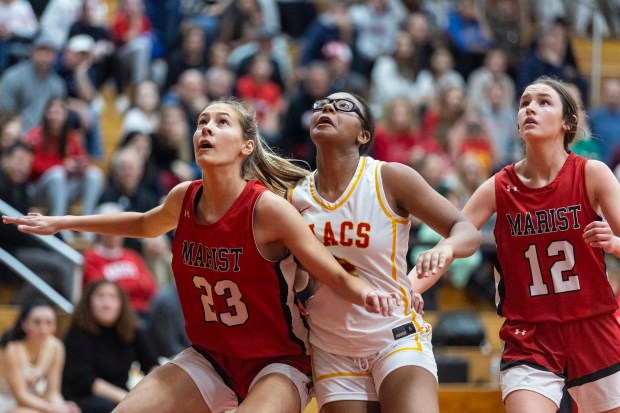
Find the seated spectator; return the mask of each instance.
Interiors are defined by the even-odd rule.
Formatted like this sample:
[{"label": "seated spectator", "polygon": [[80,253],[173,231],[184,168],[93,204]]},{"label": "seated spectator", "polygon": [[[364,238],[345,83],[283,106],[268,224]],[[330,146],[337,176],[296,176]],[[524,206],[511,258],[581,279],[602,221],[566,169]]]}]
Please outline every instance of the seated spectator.
[{"label": "seated spectator", "polygon": [[[115,165],[117,155],[124,149],[133,149],[137,154],[140,159],[139,161],[143,166],[143,171],[140,185],[145,187],[153,194],[147,198],[154,196],[158,198],[165,195],[159,183],[159,172],[154,164],[152,155],[154,142],[154,138],[152,134],[145,134],[135,131],[131,131],[124,135],[121,139],[120,143],[111,156],[111,162],[108,174],[108,184],[113,186],[119,184],[114,182],[117,179],[115,170],[121,165]],[[120,180],[123,173],[120,173],[118,177]]]},{"label": "seated spectator", "polygon": [[452,130],[459,122],[465,113],[467,106],[467,100],[462,87],[454,86],[442,90],[439,94],[437,102],[425,112],[422,117],[422,133],[425,138],[433,139],[439,146],[441,153],[447,156],[450,152],[450,145],[449,138]]},{"label": "seated spectator", "polygon": [[188,69],[181,74],[178,82],[162,99],[162,106],[176,106],[181,107],[185,115],[185,121],[188,126],[188,139],[191,139],[194,129],[197,124],[198,116],[210,101],[206,93],[206,82],[204,74],[196,69]]},{"label": "seated spectator", "polygon": [[254,38],[256,32],[263,24],[264,20],[261,3],[257,0],[240,0],[227,2],[227,6],[222,13],[220,17],[218,40],[227,44],[234,49],[250,41]]},{"label": "seated spectator", "polygon": [[507,56],[504,51],[497,49],[492,49],[486,55],[484,61],[484,65],[473,70],[467,80],[467,94],[470,102],[475,105],[479,106],[480,102],[484,101],[487,88],[491,82],[500,82],[506,93],[504,97],[508,106],[514,106],[515,101],[516,91],[514,82],[507,72]]},{"label": "seated spectator", "polygon": [[101,143],[101,136],[99,115],[92,104],[99,93],[96,84],[96,73],[93,64],[92,51],[95,44],[93,38],[87,35],[77,35],[70,38],[60,54],[56,69],[65,82],[67,91],[69,107],[76,118],[76,122],[82,130],[84,135],[85,146],[91,157],[99,159],[103,158],[103,149]]},{"label": "seated spectator", "polygon": [[480,110],[485,123],[488,127],[495,151],[494,158],[493,170],[496,171],[509,164],[517,161],[523,157],[523,141],[519,138],[516,126],[517,122],[515,106],[506,99],[507,93],[503,82],[499,81],[492,81],[486,87],[485,93],[480,101],[476,102]]},{"label": "seated spectator", "polygon": [[420,12],[414,12],[409,15],[406,25],[406,29],[410,34],[413,41],[414,49],[416,50],[414,64],[419,70],[430,68],[431,57],[435,49],[442,40],[440,34],[443,33],[432,26],[427,15]]},{"label": "seated spectator", "polygon": [[15,65],[4,71],[0,80],[0,109],[10,110],[18,114],[22,117],[24,131],[28,131],[41,123],[47,102],[52,98],[59,97],[65,97],[67,93],[65,83],[53,68],[58,49],[53,40],[43,35],[34,41],[30,54],[30,58]]},{"label": "seated spectator", "polygon": [[355,34],[352,48],[356,51],[353,66],[353,70],[369,78],[375,61],[382,56],[393,55],[400,27],[405,22],[406,10],[400,0],[364,0],[352,4],[349,9],[348,16]]},{"label": "seated spectator", "polygon": [[237,96],[250,107],[255,110],[257,122],[261,135],[272,145],[278,145],[280,138],[280,118],[286,106],[285,98],[281,87],[271,79],[274,68],[271,58],[267,54],[259,53],[254,56],[250,64],[248,73],[237,80]]},{"label": "seated spectator", "polygon": [[448,26],[447,30],[455,50],[455,69],[466,79],[475,68],[482,66],[485,54],[494,46],[495,42],[493,37],[493,33],[490,28],[485,15],[480,9],[477,0],[457,0],[457,9],[449,14]]},{"label": "seated spectator", "polygon": [[468,106],[464,115],[451,129],[448,135],[449,156],[454,164],[457,159],[466,154],[470,154],[476,156],[483,167],[486,174],[490,176],[492,170],[492,166],[496,164],[495,155],[495,151],[489,129],[482,116],[480,110],[472,106]]},{"label": "seated spectator", "polygon": [[370,85],[367,78],[360,74],[352,71],[352,63],[353,55],[351,49],[346,43],[338,41],[331,41],[326,44],[322,50],[324,58],[329,67],[331,76],[331,88],[335,91],[344,91],[357,94],[365,99],[369,98],[368,97]]},{"label": "seated spectator", "polygon": [[537,40],[533,42],[531,49],[519,62],[517,68],[517,95],[521,93],[527,85],[541,76],[546,75],[577,85],[583,98],[587,101],[588,93],[588,86],[587,81],[582,75],[578,67],[570,42],[567,24],[563,19],[556,19],[549,27],[545,29]]},{"label": "seated spectator", "polygon": [[[115,153],[110,166],[110,180],[107,187],[99,199],[99,203],[114,203],[119,205],[124,211],[145,212],[155,207],[159,204],[159,194],[152,191],[152,189],[143,183],[143,179],[145,171],[145,160],[136,150],[131,147],[123,147]],[[126,246],[140,252],[142,247],[142,243],[140,239],[130,238],[126,240]]]},{"label": "seated spectator", "polygon": [[23,139],[23,129],[22,127],[23,123],[21,117],[15,113],[9,110],[0,110],[0,153],[17,141]]},{"label": "seated spectator", "polygon": [[392,54],[379,57],[372,70],[371,75],[371,105],[373,112],[376,116],[381,116],[383,107],[387,102],[396,97],[401,96],[405,96],[412,100],[417,104],[425,104],[428,102],[417,100],[422,91],[419,88],[417,80],[419,69],[415,65],[415,51],[411,35],[406,31],[399,31],[394,52]]},{"label": "seated spectator", "polygon": [[95,73],[95,88],[100,91],[102,87],[108,80],[112,79],[115,92],[117,96],[123,93],[123,84],[122,71],[118,70],[120,66],[120,61],[116,53],[116,48],[106,27],[106,17],[105,13],[107,10],[106,4],[101,0],[84,0],[80,17],[70,28],[69,33],[69,38],[79,35],[89,35],[95,42],[91,52],[91,56]]},{"label": "seated spectator", "polygon": [[61,378],[65,360],[65,351],[63,343],[54,335],[56,331],[56,312],[48,303],[41,301],[32,301],[21,306],[20,313],[12,329],[5,333],[0,341],[0,401],[0,412],[47,413],[51,412],[64,413],[81,413],[76,403],[65,401],[61,393]]},{"label": "seated spectator", "polygon": [[223,68],[230,69],[229,61],[229,57],[231,52],[231,47],[227,43],[219,41],[215,41],[209,50],[208,56],[209,68],[218,67]]},{"label": "seated spectator", "polygon": [[212,101],[229,96],[235,96],[235,90],[236,78],[233,71],[224,67],[213,66],[208,69],[205,74],[206,86],[206,93],[207,101]]},{"label": "seated spectator", "polygon": [[127,386],[130,371],[134,362],[139,362],[141,371],[147,373],[158,365],[155,353],[130,304],[126,294],[117,283],[107,280],[97,280],[87,286],[72,315],[69,327],[64,339],[67,357],[62,377],[62,392],[66,399],[73,401],[85,412],[94,413],[110,413],[121,400],[125,397],[129,390]]},{"label": "seated spectator", "polygon": [[290,80],[292,72],[292,65],[288,43],[285,38],[272,31],[266,27],[261,27],[256,31],[254,40],[246,43],[231,51],[229,58],[230,67],[238,78],[247,75],[250,70],[250,66],[254,58],[258,54],[263,54],[269,57],[273,67],[270,79],[277,84],[281,89],[285,89]]},{"label": "seated spectator", "polygon": [[110,29],[111,36],[117,48],[117,54],[121,60],[124,79],[124,88],[151,78],[151,58],[156,41],[149,18],[145,13],[145,6],[143,0],[120,0],[119,8],[113,17]]},{"label": "seated spectator", "polygon": [[412,160],[423,154],[415,154],[416,151],[427,152],[421,145],[421,139],[419,125],[419,115],[416,107],[407,97],[398,97],[388,101],[383,111],[383,115],[376,124],[375,137],[372,149],[374,158],[388,162],[398,162],[409,165]]},{"label": "seated spectator", "polygon": [[[73,288],[74,266],[70,261],[57,252],[43,248],[36,238],[20,232],[3,224],[0,228],[0,247],[13,256],[25,265],[62,296],[70,300],[73,294]],[[32,148],[19,139],[5,149],[0,155],[0,199],[24,215],[35,211],[32,207],[28,192],[28,185],[27,181],[31,171],[33,162],[33,155]],[[13,299],[14,303],[23,303],[35,297],[41,297],[40,292],[29,283],[22,283]],[[5,282],[13,282],[17,280],[10,278],[11,271],[0,266],[1,279]]]},{"label": "seated spectator", "polygon": [[163,90],[168,91],[172,86],[178,83],[181,73],[189,69],[196,69],[203,72],[208,68],[207,56],[205,52],[205,33],[203,29],[196,25],[184,25],[180,27],[181,41],[180,47],[172,49],[167,59],[167,70],[166,79]]},{"label": "seated spectator", "polygon": [[453,88],[465,88],[465,81],[461,74],[454,69],[454,60],[451,52],[447,48],[441,47],[437,47],[434,51],[431,57],[431,64],[430,68],[421,70],[416,78],[417,98],[419,104],[428,108],[436,104],[440,96],[445,90]]},{"label": "seated spectator", "polygon": [[[154,278],[141,256],[136,252],[124,247],[124,237],[114,235],[98,234],[94,243],[89,249],[84,252],[84,267],[83,282],[84,286],[96,280],[103,279],[116,282],[127,294],[131,305],[143,322],[148,323],[149,302],[156,292],[157,288]],[[95,209],[95,214],[107,214],[124,211],[120,206],[114,203],[103,203]]]},{"label": "seated spectator", "polygon": [[311,110],[313,102],[318,99],[327,96],[331,93],[331,80],[329,68],[326,63],[317,60],[307,67],[304,72],[304,77],[296,89],[294,90],[284,117],[282,132],[282,140],[280,148],[285,155],[291,154],[293,158],[305,161],[313,168],[316,162],[316,149],[309,136],[309,122],[311,115]]},{"label": "seated spectator", "polygon": [[142,249],[141,254],[147,266],[155,278],[157,285],[160,289],[166,285],[174,281],[174,276],[171,265],[172,263],[171,242],[167,235],[162,235],[154,238],[146,238],[142,240]]},{"label": "seated spectator", "polygon": [[159,176],[159,185],[166,194],[175,186],[179,183],[185,181],[195,179],[199,172],[194,162],[194,157],[193,144],[189,137],[191,136],[190,130],[194,131],[196,123],[192,124],[191,129],[181,108],[176,106],[165,106],[161,112],[161,123],[158,133],[154,134],[153,151],[152,158],[154,167],[158,170]]},{"label": "seated spectator", "polygon": [[46,6],[40,18],[42,33],[52,39],[57,49],[60,49],[66,43],[71,25],[78,20],[82,10],[82,0],[50,0]]},{"label": "seated spectator", "polygon": [[82,142],[82,137],[79,131],[70,129],[69,118],[69,111],[66,99],[54,98],[47,103],[42,123],[28,132],[25,139],[34,149],[34,162],[30,179],[33,185],[33,195],[38,204],[42,202],[48,207],[51,215],[63,215],[67,214],[70,203],[79,199],[82,203],[82,213],[92,214],[103,189],[103,176],[101,170],[90,162],[89,157]]},{"label": "seated spectator", "polygon": [[159,89],[153,81],[145,80],[136,84],[133,90],[131,106],[123,117],[121,129],[121,133],[125,134],[132,131],[138,131],[147,134],[155,133],[158,130],[160,122],[160,104]]},{"label": "seated spectator", "polygon": [[0,74],[9,66],[19,61],[28,57],[28,50],[39,27],[39,22],[30,4],[27,0],[2,0],[0,3]]},{"label": "seated spectator", "polygon": [[[530,8],[528,2],[523,2],[511,0],[486,1],[486,16],[495,41],[495,47],[504,52],[507,63],[507,71],[513,79],[514,78],[516,66],[520,59],[523,51],[522,46],[528,30],[527,18],[523,18],[528,14]],[[516,94],[511,96],[514,100]]]},{"label": "seated spectator", "polygon": [[171,359],[179,353],[187,348],[191,345],[185,330],[185,323],[180,301],[178,295],[176,285],[173,281],[165,285],[153,299],[151,303],[149,315],[150,319],[149,330],[149,335],[156,349],[159,356]]},{"label": "seated spectator", "polygon": [[302,37],[301,47],[298,64],[299,68],[306,69],[313,61],[322,60],[324,56],[322,52],[323,47],[331,41],[340,41],[346,43],[351,47],[354,35],[352,25],[348,16],[349,8],[348,0],[336,0],[327,2],[324,10],[309,23]]},{"label": "seated spectator", "polygon": [[609,167],[614,167],[616,163],[612,162],[612,158],[620,147],[620,131],[617,129],[620,124],[620,78],[611,78],[604,81],[603,94],[603,103],[592,108],[589,113],[591,129],[594,137],[599,143],[603,156],[603,160]]}]

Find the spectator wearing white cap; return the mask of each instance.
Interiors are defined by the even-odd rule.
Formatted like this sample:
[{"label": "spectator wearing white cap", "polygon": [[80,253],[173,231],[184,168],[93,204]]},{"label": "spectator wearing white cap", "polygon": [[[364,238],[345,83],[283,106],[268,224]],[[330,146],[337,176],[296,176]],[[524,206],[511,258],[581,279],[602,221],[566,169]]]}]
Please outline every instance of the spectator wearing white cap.
[{"label": "spectator wearing white cap", "polygon": [[65,82],[67,90],[69,107],[79,118],[79,124],[84,133],[86,149],[91,156],[100,159],[103,155],[103,150],[101,144],[99,118],[98,114],[93,105],[94,101],[98,94],[96,82],[96,71],[93,65],[93,50],[96,42],[90,35],[81,34],[70,37],[63,49],[56,70]]}]

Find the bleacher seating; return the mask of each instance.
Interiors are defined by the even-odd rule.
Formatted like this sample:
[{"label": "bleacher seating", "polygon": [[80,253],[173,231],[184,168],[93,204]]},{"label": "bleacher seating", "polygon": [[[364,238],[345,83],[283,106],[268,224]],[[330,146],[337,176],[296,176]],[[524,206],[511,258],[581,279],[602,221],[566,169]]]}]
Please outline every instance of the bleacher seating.
[{"label": "bleacher seating", "polygon": [[[611,78],[620,78],[620,39],[607,38],[602,41],[601,48],[601,64],[600,68],[601,84],[600,95],[591,97],[591,102],[596,104],[601,102],[604,80]],[[593,45],[592,38],[588,37],[580,37],[572,36],[571,42],[579,67],[583,74],[589,79],[591,79],[592,69],[593,65],[592,56]]]}]

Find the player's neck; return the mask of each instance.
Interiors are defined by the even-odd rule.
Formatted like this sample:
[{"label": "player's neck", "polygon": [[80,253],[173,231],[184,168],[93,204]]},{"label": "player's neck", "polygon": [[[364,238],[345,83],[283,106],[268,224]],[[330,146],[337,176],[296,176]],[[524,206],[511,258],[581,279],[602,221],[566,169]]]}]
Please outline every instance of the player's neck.
[{"label": "player's neck", "polygon": [[356,171],[360,160],[359,154],[354,156],[339,157],[338,159],[326,159],[321,157],[317,157],[317,170],[315,174],[315,183],[319,192],[324,199],[331,200],[335,200],[341,195],[348,186]]}]

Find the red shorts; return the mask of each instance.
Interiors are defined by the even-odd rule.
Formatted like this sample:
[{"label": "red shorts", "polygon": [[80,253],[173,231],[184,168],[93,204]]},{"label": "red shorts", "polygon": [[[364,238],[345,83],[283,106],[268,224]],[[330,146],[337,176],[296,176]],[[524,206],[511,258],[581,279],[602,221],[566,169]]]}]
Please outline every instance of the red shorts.
[{"label": "red shorts", "polygon": [[559,323],[553,322],[529,323],[506,320],[500,331],[500,337],[505,343],[501,369],[505,370],[515,365],[525,364],[544,369],[564,378],[568,389],[594,381],[616,373],[620,367],[620,325],[612,313],[587,319]]},{"label": "red shorts", "polygon": [[276,363],[290,365],[306,375],[311,376],[310,356],[306,355],[295,355],[269,358],[241,359],[234,358],[202,349],[194,346],[194,349],[206,358],[213,366],[222,379],[237,395],[242,400],[246,398],[251,384],[255,377],[267,366]]}]

